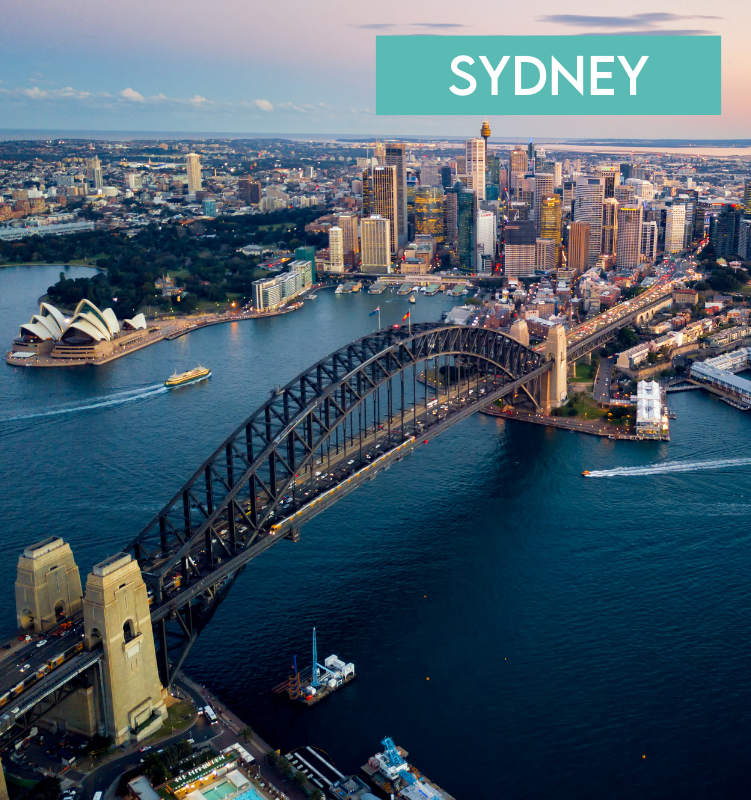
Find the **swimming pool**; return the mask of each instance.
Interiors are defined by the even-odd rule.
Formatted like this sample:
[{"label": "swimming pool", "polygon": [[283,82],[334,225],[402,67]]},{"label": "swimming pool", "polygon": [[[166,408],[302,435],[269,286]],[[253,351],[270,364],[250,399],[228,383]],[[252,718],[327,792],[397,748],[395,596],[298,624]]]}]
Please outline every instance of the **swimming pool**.
[{"label": "swimming pool", "polygon": [[233,793],[234,788],[228,780],[214,785],[207,789],[201,790],[201,794],[208,800],[224,800],[224,798]]},{"label": "swimming pool", "polygon": [[264,800],[258,792],[253,788],[251,787],[242,794],[238,796],[235,800]]}]

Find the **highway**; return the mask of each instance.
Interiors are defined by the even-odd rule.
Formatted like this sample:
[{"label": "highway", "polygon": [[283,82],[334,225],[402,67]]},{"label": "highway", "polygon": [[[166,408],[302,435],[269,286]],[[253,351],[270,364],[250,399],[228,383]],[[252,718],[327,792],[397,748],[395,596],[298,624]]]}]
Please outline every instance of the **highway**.
[{"label": "highway", "polygon": [[611,382],[611,377],[614,358],[603,358],[600,363],[593,389],[593,397],[595,401],[601,404],[608,404],[610,401]]},{"label": "highway", "polygon": [[[69,621],[73,624],[65,631],[60,624],[41,636],[33,633],[31,642],[20,641],[18,636],[5,643],[0,651],[0,700],[17,685],[32,676],[39,670],[46,666],[48,660],[56,658],[77,643],[83,641],[83,618],[81,613]],[[12,698],[8,698],[2,705],[3,710],[10,706]]]}]

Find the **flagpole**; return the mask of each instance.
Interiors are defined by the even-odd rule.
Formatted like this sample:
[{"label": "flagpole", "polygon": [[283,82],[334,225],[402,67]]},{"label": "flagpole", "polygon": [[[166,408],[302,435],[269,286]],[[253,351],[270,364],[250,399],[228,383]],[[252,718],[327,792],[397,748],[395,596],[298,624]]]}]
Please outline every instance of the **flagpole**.
[{"label": "flagpole", "polygon": [[409,334],[411,337],[411,312],[408,312],[408,328]]},{"label": "flagpole", "polygon": [[378,328],[379,332],[381,330],[380,313],[380,306],[378,306]]}]

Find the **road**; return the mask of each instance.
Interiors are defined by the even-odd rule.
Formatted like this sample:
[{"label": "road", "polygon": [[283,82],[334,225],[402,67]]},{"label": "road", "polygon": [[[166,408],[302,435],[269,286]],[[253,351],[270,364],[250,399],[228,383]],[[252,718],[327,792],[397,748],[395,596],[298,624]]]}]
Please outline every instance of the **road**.
[{"label": "road", "polygon": [[611,377],[614,358],[609,358],[603,358],[600,362],[593,389],[593,396],[596,402],[607,405],[610,401]]},{"label": "road", "polygon": [[61,655],[67,650],[83,639],[83,616],[79,614],[71,620],[73,624],[68,630],[63,630],[60,624],[42,635],[30,633],[31,641],[20,641],[17,636],[5,643],[0,651],[0,707],[7,706],[13,697],[12,689],[32,677],[40,670],[47,671],[47,662]]}]

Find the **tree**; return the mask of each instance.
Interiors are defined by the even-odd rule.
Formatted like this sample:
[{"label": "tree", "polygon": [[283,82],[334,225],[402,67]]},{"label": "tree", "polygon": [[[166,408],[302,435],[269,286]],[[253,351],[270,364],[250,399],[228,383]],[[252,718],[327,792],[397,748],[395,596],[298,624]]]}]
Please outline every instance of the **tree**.
[{"label": "tree", "polygon": [[315,787],[309,797],[309,800],[324,800],[325,796],[319,787]]},{"label": "tree", "polygon": [[293,773],[292,780],[293,784],[298,788],[301,789],[306,785],[307,779],[304,773],[298,770]]},{"label": "tree", "polygon": [[240,732],[244,739],[249,742],[253,740],[254,731],[252,727],[247,724]]}]

